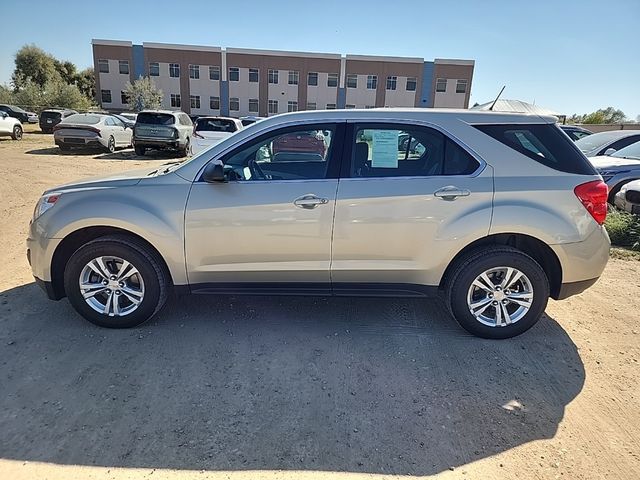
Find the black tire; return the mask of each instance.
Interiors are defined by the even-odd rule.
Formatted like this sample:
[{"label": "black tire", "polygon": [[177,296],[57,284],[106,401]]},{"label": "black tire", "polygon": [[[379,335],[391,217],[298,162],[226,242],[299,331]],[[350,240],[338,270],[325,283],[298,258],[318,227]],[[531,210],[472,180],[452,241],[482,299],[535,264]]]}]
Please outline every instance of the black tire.
[{"label": "black tire", "polygon": [[21,140],[23,136],[23,130],[21,126],[19,125],[15,125],[13,129],[12,134],[11,136],[13,140]]},{"label": "black tire", "polygon": [[142,146],[134,145],[134,150],[137,156],[144,156],[146,151],[146,148]]},{"label": "black tire", "polygon": [[[150,319],[164,306],[170,290],[170,276],[163,263],[156,254],[134,239],[125,235],[114,235],[99,238],[85,244],[72,255],[65,268],[64,277],[65,291],[70,302],[77,312],[90,322],[102,327],[113,328],[127,328],[139,325]],[[137,309],[124,316],[109,316],[98,312],[88,305],[84,299],[79,286],[81,272],[87,263],[100,256],[115,256],[128,261],[138,270],[144,282],[144,296]]]},{"label": "black tire", "polygon": [[[463,328],[472,334],[483,338],[494,339],[502,339],[514,337],[523,333],[534,325],[540,318],[544,312],[548,301],[550,289],[548,279],[542,267],[532,258],[521,251],[511,247],[503,246],[490,246],[471,252],[456,263],[447,279],[445,290],[447,306],[454,317]],[[469,289],[476,278],[485,271],[498,267],[511,267],[516,268],[526,275],[530,281],[534,294],[533,300],[528,312],[521,318],[515,322],[508,325],[499,326],[489,326],[482,323],[471,313],[467,304],[467,296]]]},{"label": "black tire", "polygon": [[115,138],[112,136],[110,136],[108,140],[108,143],[106,148],[109,153],[114,153],[116,149],[116,147]]},{"label": "black tire", "polygon": [[190,139],[187,137],[185,145],[183,148],[178,150],[178,153],[180,157],[185,157],[189,154],[190,150]]}]

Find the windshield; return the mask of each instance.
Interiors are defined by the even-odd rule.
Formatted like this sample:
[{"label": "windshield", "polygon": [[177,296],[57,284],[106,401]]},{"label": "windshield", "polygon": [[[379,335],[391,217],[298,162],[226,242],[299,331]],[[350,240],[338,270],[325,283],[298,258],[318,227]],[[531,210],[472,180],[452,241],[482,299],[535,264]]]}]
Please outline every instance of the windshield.
[{"label": "windshield", "polygon": [[48,118],[57,119],[61,118],[62,114],[60,112],[56,112],[50,111],[49,112],[45,111],[41,113],[40,117],[45,119]]},{"label": "windshield", "polygon": [[640,160],[640,140],[619,150],[611,155],[613,157],[626,158],[631,159]]},{"label": "windshield", "polygon": [[232,133],[236,131],[237,129],[235,122],[233,120],[225,119],[213,119],[201,118],[197,120],[195,131],[222,132]]},{"label": "windshield", "polygon": [[583,153],[599,148],[612,141],[618,139],[622,137],[619,132],[615,131],[613,132],[604,132],[586,136],[576,141],[575,144]]},{"label": "windshield", "polygon": [[86,114],[75,114],[66,118],[62,123],[85,124],[90,125],[100,123],[101,117],[96,115]]},{"label": "windshield", "polygon": [[170,114],[160,113],[143,112],[137,115],[136,123],[140,124],[159,125],[174,125],[174,116]]}]

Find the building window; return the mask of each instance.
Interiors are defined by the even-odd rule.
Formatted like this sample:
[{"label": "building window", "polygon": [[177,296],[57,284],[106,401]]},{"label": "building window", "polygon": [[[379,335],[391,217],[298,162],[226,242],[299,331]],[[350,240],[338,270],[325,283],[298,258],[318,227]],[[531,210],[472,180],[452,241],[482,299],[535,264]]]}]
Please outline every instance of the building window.
[{"label": "building window", "polygon": [[171,107],[178,108],[182,107],[181,106],[180,94],[170,94],[170,103]]},{"label": "building window", "polygon": [[316,102],[309,102],[308,101],[306,110],[316,110],[317,106]]},{"label": "building window", "polygon": [[240,107],[239,106],[239,98],[235,97],[233,97],[229,99],[229,107],[230,111],[239,111]]},{"label": "building window", "polygon": [[298,102],[296,101],[288,101],[288,112],[294,112],[298,111]]},{"label": "building window", "polygon": [[190,107],[193,109],[199,109],[201,105],[200,100],[200,96],[192,95],[190,95]]},{"label": "building window", "polygon": [[347,74],[346,79],[346,87],[349,88],[357,88],[357,75],[355,74]]},{"label": "building window", "polygon": [[190,63],[189,68],[189,78],[194,79],[199,79],[200,77],[200,72],[199,65],[191,65]]},{"label": "building window", "polygon": [[273,84],[278,84],[278,74],[279,74],[278,70],[269,69],[268,72],[268,83]]},{"label": "building window", "polygon": [[210,100],[210,109],[215,110],[219,110],[220,108],[220,97],[216,96],[211,96],[209,100]]},{"label": "building window", "polygon": [[387,79],[386,86],[386,90],[396,90],[397,86],[397,76],[388,76]]},{"label": "building window", "polygon": [[101,90],[101,97],[102,103],[111,103],[112,101],[111,90]]},{"label": "building window", "polygon": [[249,69],[249,82],[254,83],[260,82],[259,81],[259,70],[257,69]]},{"label": "building window", "polygon": [[298,85],[299,83],[299,72],[297,71],[289,71],[288,74],[288,84],[293,85]]},{"label": "building window", "polygon": [[326,105],[326,109],[330,110],[331,109],[336,109],[336,104],[334,103],[329,103]]},{"label": "building window", "polygon": [[447,80],[443,78],[438,78],[436,81],[436,92],[446,92]]},{"label": "building window", "polygon": [[310,86],[317,86],[318,84],[318,73],[316,72],[309,72],[308,75],[308,79],[307,84]]},{"label": "building window", "polygon": [[368,75],[367,78],[367,89],[371,89],[375,90],[377,87],[377,75]]},{"label": "building window", "polygon": [[239,68],[235,67],[230,67],[229,70],[229,81],[239,81]]},{"label": "building window", "polygon": [[456,85],[456,93],[466,93],[467,90],[468,80],[464,79],[458,79]]},{"label": "building window", "polygon": [[170,63],[169,66],[169,75],[170,77],[179,78],[180,76],[180,65],[176,63]]},{"label": "building window", "polygon": [[329,73],[328,75],[327,82],[327,86],[330,87],[337,87],[338,85],[338,74],[334,73]]},{"label": "building window", "polygon": [[348,109],[354,109],[357,107],[353,104],[346,104],[345,108]]},{"label": "building window", "polygon": [[149,63],[149,76],[159,76],[159,63],[157,62],[153,62]]},{"label": "building window", "polygon": [[276,100],[268,100],[268,113],[271,114],[277,114],[278,112],[278,101]]},{"label": "building window", "polygon": [[416,91],[417,81],[418,80],[414,77],[408,77],[406,80],[406,90],[409,91]]},{"label": "building window", "polygon": [[258,99],[249,99],[249,112],[255,113],[259,111],[259,103]]},{"label": "building window", "polygon": [[127,105],[129,102],[128,96],[127,95],[125,91],[121,91],[121,102],[123,105]]},{"label": "building window", "polygon": [[129,73],[129,62],[126,60],[120,60],[119,63],[119,73],[128,75]]},{"label": "building window", "polygon": [[108,60],[104,59],[99,59],[98,62],[98,68],[100,73],[109,73],[109,65]]},{"label": "building window", "polygon": [[209,66],[209,76],[210,80],[220,80],[220,67],[218,66]]}]

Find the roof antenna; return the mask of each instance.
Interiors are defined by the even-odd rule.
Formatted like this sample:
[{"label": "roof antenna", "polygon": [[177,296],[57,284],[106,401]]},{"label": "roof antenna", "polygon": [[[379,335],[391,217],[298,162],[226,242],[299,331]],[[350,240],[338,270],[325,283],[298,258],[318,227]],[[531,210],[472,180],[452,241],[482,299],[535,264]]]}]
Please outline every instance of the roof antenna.
[{"label": "roof antenna", "polygon": [[489,111],[493,111],[493,109],[498,100],[503,92],[506,86],[507,85],[504,85],[495,99],[489,109]]}]

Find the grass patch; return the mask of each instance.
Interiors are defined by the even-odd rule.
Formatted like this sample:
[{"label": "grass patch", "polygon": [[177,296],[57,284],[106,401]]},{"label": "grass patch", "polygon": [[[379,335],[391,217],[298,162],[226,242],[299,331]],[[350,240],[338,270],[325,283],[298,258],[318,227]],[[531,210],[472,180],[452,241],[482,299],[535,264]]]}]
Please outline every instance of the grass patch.
[{"label": "grass patch", "polygon": [[613,246],[625,248],[640,252],[640,217],[626,212],[611,208],[608,213],[605,225]]}]

